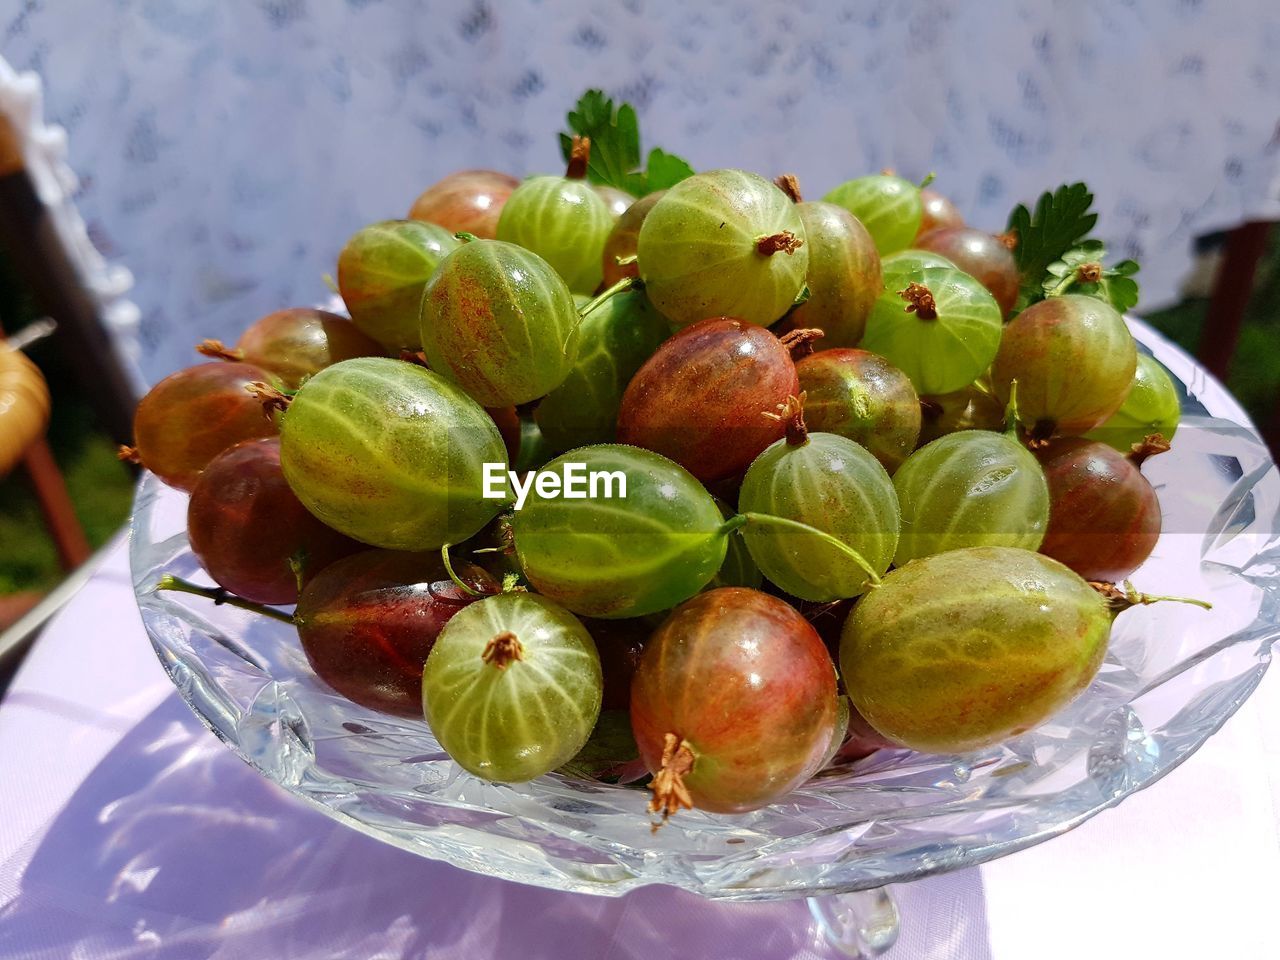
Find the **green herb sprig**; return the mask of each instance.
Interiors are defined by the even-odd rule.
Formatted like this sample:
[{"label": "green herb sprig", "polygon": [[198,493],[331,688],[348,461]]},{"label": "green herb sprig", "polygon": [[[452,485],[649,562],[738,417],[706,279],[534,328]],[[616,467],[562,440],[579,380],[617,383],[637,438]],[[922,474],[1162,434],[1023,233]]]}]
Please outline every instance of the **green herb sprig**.
[{"label": "green herb sprig", "polygon": [[602,91],[593,89],[586,92],[567,116],[568,131],[560,134],[562,153],[567,163],[570,156],[574,135],[591,138],[591,148],[586,176],[591,182],[614,187],[638,197],[667,188],[694,174],[693,168],[682,158],[657,148],[651,150],[642,169],[641,162],[641,144],[635,108],[625,102],[618,105]]},{"label": "green herb sprig", "polygon": [[1094,197],[1084,183],[1063,184],[1052,192],[1047,191],[1040,196],[1033,211],[1020,204],[1009,215],[1007,231],[1017,241],[1013,249],[1021,280],[1016,312],[1041,300],[1069,292],[1099,297],[1123,313],[1138,303],[1139,287],[1133,277],[1140,267],[1134,260],[1125,260],[1110,266],[1103,264],[1107,249],[1101,240],[1087,238],[1097,221],[1097,214],[1091,211]]}]

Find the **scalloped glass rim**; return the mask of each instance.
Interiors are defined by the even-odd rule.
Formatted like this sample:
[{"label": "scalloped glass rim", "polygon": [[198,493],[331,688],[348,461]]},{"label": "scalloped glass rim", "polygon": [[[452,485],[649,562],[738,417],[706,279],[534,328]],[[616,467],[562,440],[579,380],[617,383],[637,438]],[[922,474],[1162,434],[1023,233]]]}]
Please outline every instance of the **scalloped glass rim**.
[{"label": "scalloped glass rim", "polygon": [[655,834],[650,832],[646,791],[549,775],[519,786],[485,783],[463,772],[440,750],[425,723],[379,715],[347,702],[314,678],[289,627],[240,610],[153,588],[164,571],[206,582],[189,551],[184,530],[186,497],[146,476],[139,487],[132,524],[131,563],[142,618],[159,658],[184,699],[211,730],[265,776],[349,826],[414,853],[508,880],[586,893],[617,896],[644,884],[661,883],[724,899],[792,898],[860,890],[981,863],[1061,834],[1163,776],[1188,757],[1229,718],[1262,679],[1280,623],[1280,475],[1240,407],[1181,351],[1135,320],[1134,334],[1171,371],[1184,393],[1184,422],[1173,450],[1143,467],[1160,491],[1166,530],[1152,558],[1133,578],[1142,590],[1212,599],[1213,612],[1171,604],[1129,611],[1117,621],[1106,663],[1091,688],[1051,722],[997,748],[959,758],[886,751],[820,776],[779,804],[738,817],[683,812]]}]

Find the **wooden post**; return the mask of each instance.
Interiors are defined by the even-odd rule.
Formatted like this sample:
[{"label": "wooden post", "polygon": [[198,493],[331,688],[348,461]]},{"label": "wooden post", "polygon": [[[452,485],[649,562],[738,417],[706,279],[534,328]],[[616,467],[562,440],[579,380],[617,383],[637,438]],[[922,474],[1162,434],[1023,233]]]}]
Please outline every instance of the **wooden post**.
[{"label": "wooden post", "polygon": [[[92,552],[59,469],[46,440],[42,436],[28,447],[21,460],[30,482],[64,570],[72,570],[88,559]],[[0,326],[0,341],[5,340],[4,331]]]},{"label": "wooden post", "polygon": [[74,569],[90,557],[92,550],[77,516],[63,478],[46,441],[42,438],[33,444],[24,456],[23,462],[63,568],[67,570]]},{"label": "wooden post", "polygon": [[1270,222],[1250,221],[1228,233],[1225,251],[1209,304],[1199,350],[1200,363],[1222,382],[1226,381],[1238,344],[1244,316],[1252,293],[1257,264],[1265,252]]}]

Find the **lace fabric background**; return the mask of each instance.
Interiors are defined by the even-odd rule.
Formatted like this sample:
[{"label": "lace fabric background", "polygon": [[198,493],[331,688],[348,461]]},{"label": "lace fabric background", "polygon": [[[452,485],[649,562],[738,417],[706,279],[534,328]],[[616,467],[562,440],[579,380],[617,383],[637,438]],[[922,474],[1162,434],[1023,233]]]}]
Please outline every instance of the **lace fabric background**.
[{"label": "lace fabric background", "polygon": [[571,0],[230,0],[24,0],[0,10],[0,53],[18,70],[33,70],[44,79],[46,115],[70,134],[70,163],[81,175],[80,205],[97,246],[136,274],[141,367],[151,381],[194,359],[189,346],[205,335],[229,338],[269,309],[318,300],[344,239],[365,221],[403,215],[419,190],[452,169],[484,165],[524,175],[560,166],[555,134],[578,94],[595,85],[636,104],[645,141],[685,155],[699,170],[734,164],[769,174],[793,170],[813,198],[849,177],[891,166],[913,178],[937,170],[939,184],[981,228],[1000,229],[1011,206],[1065,180],[1085,179],[1097,193],[1101,232],[1117,255],[1141,258],[1145,308],[1174,300],[1195,236],[1254,217],[1280,217],[1280,9],[1270,0],[1134,2],[888,2],[575,2]]}]

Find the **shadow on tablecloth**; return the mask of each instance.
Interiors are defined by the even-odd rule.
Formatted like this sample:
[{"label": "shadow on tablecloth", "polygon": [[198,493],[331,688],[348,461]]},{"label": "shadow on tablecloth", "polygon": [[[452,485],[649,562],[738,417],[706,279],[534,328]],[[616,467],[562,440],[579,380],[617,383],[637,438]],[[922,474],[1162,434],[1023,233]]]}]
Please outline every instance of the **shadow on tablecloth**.
[{"label": "shadow on tablecloth", "polygon": [[[743,904],[714,903],[668,887],[648,887],[619,899],[576,895],[512,884],[426,860],[349,830],[297,802],[249,768],[204,729],[175,694],[132,729],[88,776],[36,847],[21,877],[17,897],[0,911],[0,956],[50,960],[146,960],[337,958],[392,960],[453,957],[523,960],[699,958],[703,960],[813,960],[833,955],[818,944],[803,901]],[[987,960],[991,957],[981,875],[973,869],[896,888],[904,918],[902,940],[890,956],[913,960]]]}]

